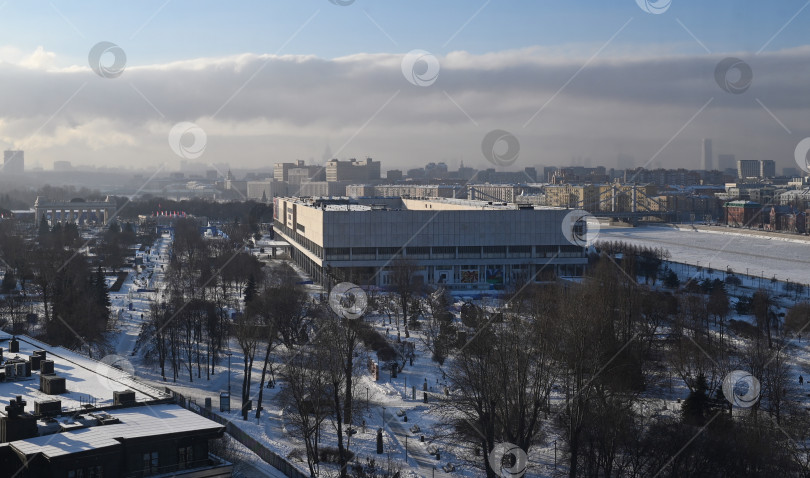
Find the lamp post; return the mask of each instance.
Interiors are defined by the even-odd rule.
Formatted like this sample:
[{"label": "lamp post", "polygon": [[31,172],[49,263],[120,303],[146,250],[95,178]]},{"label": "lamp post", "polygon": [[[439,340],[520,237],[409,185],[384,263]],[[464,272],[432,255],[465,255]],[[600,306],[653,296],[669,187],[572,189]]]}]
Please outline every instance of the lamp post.
[{"label": "lamp post", "polygon": [[230,350],[225,354],[227,355],[229,360],[228,365],[228,393],[230,397],[231,387],[231,359],[232,353]]}]

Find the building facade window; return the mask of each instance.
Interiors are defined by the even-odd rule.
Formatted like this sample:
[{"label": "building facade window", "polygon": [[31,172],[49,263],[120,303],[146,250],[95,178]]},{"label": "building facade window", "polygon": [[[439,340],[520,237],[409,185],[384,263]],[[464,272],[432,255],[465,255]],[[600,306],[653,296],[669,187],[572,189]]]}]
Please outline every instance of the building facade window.
[{"label": "building facade window", "polygon": [[536,257],[552,257],[558,253],[558,245],[539,245],[535,247],[535,253]]},{"label": "building facade window", "polygon": [[192,468],[193,456],[193,450],[192,446],[186,446],[178,448],[178,468],[182,469]]},{"label": "building facade window", "polygon": [[435,259],[451,259],[455,258],[455,246],[437,246],[432,248],[432,257]]},{"label": "building facade window", "polygon": [[506,253],[506,246],[483,246],[483,258],[501,258],[505,257]]},{"label": "building facade window", "polygon": [[352,248],[352,259],[361,260],[374,260],[376,257],[376,248],[372,247],[360,247],[356,248]]},{"label": "building facade window", "polygon": [[350,248],[344,248],[326,248],[326,260],[350,260]]},{"label": "building facade window", "polygon": [[458,246],[458,254],[459,258],[481,258],[481,250],[480,246]]},{"label": "building facade window", "polygon": [[380,259],[392,259],[399,254],[401,254],[401,248],[395,247],[381,247],[377,248]]},{"label": "building facade window", "polygon": [[146,473],[157,473],[159,464],[159,458],[157,450],[152,452],[143,454],[143,471]]},{"label": "building facade window", "polygon": [[509,257],[531,257],[532,250],[532,246],[509,246]]},{"label": "building facade window", "polygon": [[430,247],[406,247],[406,256],[413,258],[425,259],[429,258],[430,251]]}]

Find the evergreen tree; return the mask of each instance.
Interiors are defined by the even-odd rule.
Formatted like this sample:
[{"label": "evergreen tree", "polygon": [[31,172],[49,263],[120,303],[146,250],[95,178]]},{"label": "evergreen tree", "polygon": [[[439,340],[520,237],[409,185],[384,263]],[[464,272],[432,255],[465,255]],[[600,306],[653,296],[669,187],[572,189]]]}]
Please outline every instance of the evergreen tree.
[{"label": "evergreen tree", "polygon": [[17,282],[16,278],[12,269],[8,269],[5,274],[3,278],[2,283],[0,286],[1,289],[6,292],[10,291],[16,288],[16,284]]},{"label": "evergreen tree", "polygon": [[674,271],[670,269],[665,275],[664,280],[664,286],[672,289],[676,289],[680,286],[680,281],[677,275]]},{"label": "evergreen tree", "polygon": [[245,289],[244,296],[244,300],[246,304],[252,301],[256,296],[257,292],[257,288],[255,279],[253,274],[251,274],[248,279]]},{"label": "evergreen tree", "polygon": [[99,266],[96,271],[95,277],[93,281],[93,285],[96,292],[97,302],[99,305],[105,307],[108,311],[112,303],[111,302],[109,294],[109,289],[107,288],[104,274],[100,266]]},{"label": "evergreen tree", "polygon": [[695,388],[682,404],[681,413],[683,421],[688,424],[696,426],[703,426],[710,417],[711,411],[711,402],[708,393],[708,386],[707,381],[704,375],[700,374],[697,378]]},{"label": "evergreen tree", "polygon": [[40,238],[46,237],[50,232],[50,228],[47,220],[45,216],[43,215],[40,222],[39,227],[38,234]]}]

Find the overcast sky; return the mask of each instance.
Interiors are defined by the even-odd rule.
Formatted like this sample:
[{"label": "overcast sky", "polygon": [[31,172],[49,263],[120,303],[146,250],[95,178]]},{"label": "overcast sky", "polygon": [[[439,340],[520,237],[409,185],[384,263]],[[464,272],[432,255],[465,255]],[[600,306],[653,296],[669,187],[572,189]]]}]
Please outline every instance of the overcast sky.
[{"label": "overcast sky", "polygon": [[[701,138],[713,138],[714,152],[735,154],[738,159],[775,159],[778,167],[793,166],[794,147],[810,133],[810,49],[806,34],[810,13],[807,1],[756,2],[679,0],[543,1],[469,0],[304,0],[223,2],[167,0],[119,3],[8,1],[0,4],[0,147],[25,149],[27,166],[51,167],[53,160],[109,166],[176,169],[184,158],[197,163],[228,163],[237,168],[269,166],[274,162],[301,159],[320,165],[327,157],[372,157],[383,162],[383,169],[416,167],[430,161],[445,161],[451,166],[493,167],[481,151],[481,141],[490,130],[503,129],[519,139],[521,153],[512,167],[572,164],[616,166],[619,154],[632,156],[636,166],[699,168]],[[728,56],[739,59],[725,76],[717,77],[718,64]],[[181,128],[170,133],[177,122],[195,123],[200,129]],[[107,42],[104,55],[91,51],[99,42]]]}]

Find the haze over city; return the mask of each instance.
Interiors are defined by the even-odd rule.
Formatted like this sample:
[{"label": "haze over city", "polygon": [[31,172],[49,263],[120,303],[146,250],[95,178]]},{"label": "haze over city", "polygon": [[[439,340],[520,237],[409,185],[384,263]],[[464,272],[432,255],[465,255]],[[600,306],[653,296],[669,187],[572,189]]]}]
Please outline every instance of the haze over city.
[{"label": "haze over city", "polygon": [[[744,16],[736,2],[670,2],[664,14],[648,14],[632,1],[609,6],[601,2],[442,2],[387,2],[385,8],[372,2],[311,2],[243,2],[237,5],[201,5],[189,2],[150,2],[130,5],[6,2],[0,10],[4,19],[0,43],[0,81],[10,93],[0,97],[0,147],[26,150],[28,164],[49,169],[54,161],[100,166],[174,169],[179,159],[166,144],[170,129],[178,122],[194,122],[208,134],[204,153],[197,161],[251,169],[299,159],[318,165],[331,158],[372,157],[385,161],[385,167],[407,169],[431,160],[487,168],[480,146],[484,135],[495,128],[512,132],[521,143],[519,166],[580,164],[616,166],[619,155],[632,158],[633,166],[697,168],[700,164],[700,138],[714,137],[716,152],[734,154],[739,159],[774,159],[778,167],[791,166],[795,144],[810,133],[802,116],[810,100],[803,91],[809,77],[810,49],[802,30],[803,2],[746,5]],[[736,57],[749,64],[754,77],[744,94],[724,92],[715,79],[716,65],[725,57]],[[118,46],[95,60],[102,66],[121,68],[113,79],[95,75],[87,58],[92,47],[103,40]],[[429,54],[410,66],[418,77],[434,66],[429,84],[409,82],[403,72],[403,60],[412,49]],[[119,52],[126,56],[121,65],[114,64]]]}]

